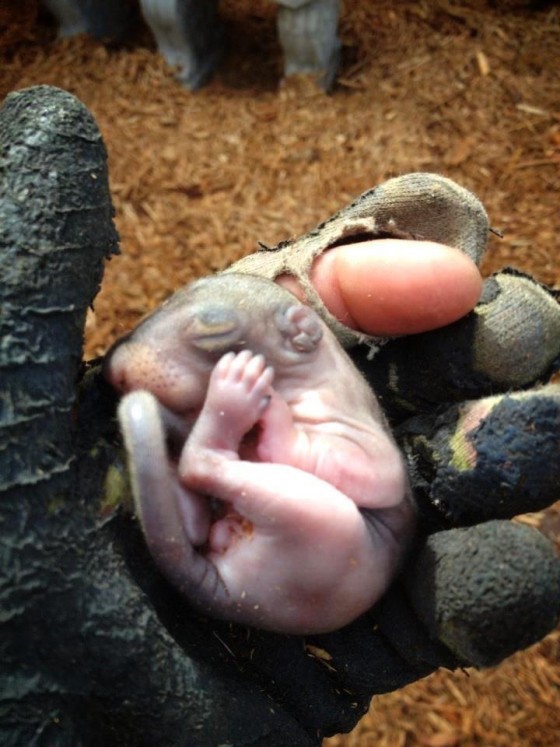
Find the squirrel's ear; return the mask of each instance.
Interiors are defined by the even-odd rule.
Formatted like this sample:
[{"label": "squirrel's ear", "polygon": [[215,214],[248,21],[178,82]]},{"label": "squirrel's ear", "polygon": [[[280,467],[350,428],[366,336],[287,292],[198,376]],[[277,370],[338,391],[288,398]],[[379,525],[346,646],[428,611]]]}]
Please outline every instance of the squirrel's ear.
[{"label": "squirrel's ear", "polygon": [[238,344],[242,337],[242,324],[235,311],[218,304],[194,313],[189,326],[189,339],[194,348],[204,352],[211,353],[227,352]]},{"label": "squirrel's ear", "polygon": [[316,349],[323,336],[323,325],[317,314],[310,308],[302,304],[294,304],[279,311],[276,315],[276,322],[286,345],[299,353],[311,353]]}]

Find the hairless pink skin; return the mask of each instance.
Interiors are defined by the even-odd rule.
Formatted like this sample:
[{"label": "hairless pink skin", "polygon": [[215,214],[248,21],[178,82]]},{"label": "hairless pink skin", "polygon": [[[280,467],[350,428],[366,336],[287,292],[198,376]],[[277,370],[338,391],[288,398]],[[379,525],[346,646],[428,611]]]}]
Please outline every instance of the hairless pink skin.
[{"label": "hairless pink skin", "polygon": [[[229,274],[199,281],[177,295],[110,351],[105,364],[106,377],[121,391],[130,392],[120,404],[119,416],[129,455],[136,509],[151,553],[166,576],[198,607],[215,616],[279,632],[298,634],[327,632],[344,626],[371,607],[386,589],[398,569],[414,531],[414,515],[404,463],[373,394],[320,317],[278,286],[260,278]],[[166,435],[182,442],[176,458],[167,452]]]}]

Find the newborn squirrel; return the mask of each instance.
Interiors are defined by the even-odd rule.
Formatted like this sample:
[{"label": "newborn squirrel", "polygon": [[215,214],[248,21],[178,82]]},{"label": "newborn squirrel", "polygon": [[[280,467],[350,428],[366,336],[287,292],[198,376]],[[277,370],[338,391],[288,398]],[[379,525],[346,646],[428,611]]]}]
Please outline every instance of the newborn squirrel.
[{"label": "newborn squirrel", "polygon": [[320,633],[338,629],[362,614],[380,598],[398,570],[414,530],[414,513],[404,461],[391,435],[375,396],[327,326],[314,311],[272,281],[250,275],[230,273],[199,280],[179,291],[109,351],[103,368],[108,381],[125,395],[118,411],[129,459],[135,505],[150,552],[163,573],[198,608],[214,616],[278,632],[296,634]]}]

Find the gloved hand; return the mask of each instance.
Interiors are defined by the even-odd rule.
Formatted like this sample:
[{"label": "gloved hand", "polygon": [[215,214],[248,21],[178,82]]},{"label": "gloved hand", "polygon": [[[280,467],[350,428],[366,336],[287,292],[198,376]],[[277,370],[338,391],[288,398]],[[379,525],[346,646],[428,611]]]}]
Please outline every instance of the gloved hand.
[{"label": "gloved hand", "polygon": [[[471,193],[447,179],[434,174],[411,174],[391,180],[366,193],[307,235],[248,256],[229,268],[234,272],[255,272],[270,278],[293,276],[310,302],[346,346],[381,401],[407,458],[420,519],[419,541],[399,582],[371,614],[378,631],[407,662],[452,666],[466,664],[489,666],[535,641],[555,626],[560,614],[560,563],[550,543],[529,526],[504,520],[541,509],[558,499],[558,449],[556,434],[560,418],[560,386],[546,383],[560,363],[560,309],[554,293],[526,274],[507,268],[485,281],[477,308],[457,321],[434,331],[382,341],[342,325],[325,306],[309,279],[314,264],[329,247],[359,241],[355,249],[376,238],[391,236],[455,245],[478,264],[484,255],[489,226],[484,207]],[[338,644],[323,636],[320,645],[334,669],[349,668],[349,660],[356,656],[359,681],[365,680],[362,663],[368,656],[352,641],[352,653],[345,652],[342,666],[337,659]],[[372,670],[371,692],[378,692],[380,666]],[[373,355],[371,345],[386,343]]]},{"label": "gloved hand", "polygon": [[[377,608],[343,630],[311,639],[270,634],[196,616],[154,568],[134,521],[119,506],[125,490],[114,419],[115,399],[94,367],[80,370],[81,331],[87,308],[99,288],[103,258],[116,251],[104,149],[93,118],[75,98],[54,88],[39,87],[10,96],[0,115],[0,216],[2,327],[2,432],[6,434],[1,459],[3,578],[0,586],[3,719],[0,728],[2,744],[110,745],[317,745],[325,735],[350,729],[366,709],[373,694],[398,688],[440,666],[487,665],[542,637],[557,621],[560,596],[560,564],[546,540],[526,526],[492,519],[539,508],[553,500],[558,469],[556,433],[558,396],[553,388],[531,394],[530,386],[546,377],[558,353],[558,311],[551,295],[528,278],[505,274],[487,282],[485,297],[474,313],[442,331],[387,342],[372,362],[357,348],[357,362],[372,375],[410,460],[422,529],[406,570]],[[452,205],[485,235],[485,213],[421,189],[412,202],[416,209],[395,215],[393,204],[381,230],[456,243],[444,230],[429,235],[431,204],[441,219]],[[515,389],[528,388],[530,393],[461,407],[461,401]],[[495,345],[508,336],[499,356]]]}]

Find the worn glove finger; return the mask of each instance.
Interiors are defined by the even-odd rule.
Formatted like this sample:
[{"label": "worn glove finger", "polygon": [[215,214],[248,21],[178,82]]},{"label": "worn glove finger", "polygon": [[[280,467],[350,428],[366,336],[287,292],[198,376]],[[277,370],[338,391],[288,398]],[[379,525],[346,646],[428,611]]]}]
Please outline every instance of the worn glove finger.
[{"label": "worn glove finger", "polygon": [[408,421],[398,430],[397,437],[408,457],[412,485],[424,528],[437,529],[468,525],[497,518],[510,518],[520,514],[543,509],[558,499],[560,479],[560,386],[552,384],[533,391],[496,396],[453,406],[437,417],[419,416]]},{"label": "worn glove finger", "polygon": [[386,413],[394,423],[420,412],[428,412],[443,402],[456,402],[514,389],[526,388],[547,380],[560,363],[560,308],[555,293],[529,276],[513,270],[504,270],[486,280],[481,300],[472,312],[451,325],[429,332],[389,341],[377,354],[373,363],[368,363],[366,352],[357,348],[352,355],[382,400]]},{"label": "worn glove finger", "polygon": [[560,617],[560,558],[556,555],[553,544],[535,529],[524,524],[507,521],[492,521],[478,526],[439,532],[428,537],[405,573],[404,581],[409,599],[432,638],[444,643],[460,662],[479,666],[491,666],[513,653],[538,641],[555,627]]},{"label": "worn glove finger", "polygon": [[336,319],[327,309],[309,279],[312,264],[319,255],[330,248],[344,244],[359,243],[371,239],[391,237],[432,241],[453,246],[464,252],[476,262],[480,261],[485,249],[489,229],[486,211],[480,201],[470,192],[449,179],[436,174],[426,173],[412,173],[391,179],[359,196],[350,204],[303,236],[269,247],[261,243],[261,250],[242,259],[225,271],[258,275],[273,280],[284,273],[296,277],[305,294],[306,300],[322,317],[345,347],[349,347],[364,342],[369,344],[368,353],[383,341],[351,329]]}]

